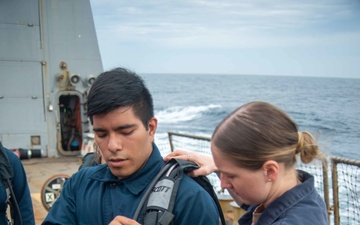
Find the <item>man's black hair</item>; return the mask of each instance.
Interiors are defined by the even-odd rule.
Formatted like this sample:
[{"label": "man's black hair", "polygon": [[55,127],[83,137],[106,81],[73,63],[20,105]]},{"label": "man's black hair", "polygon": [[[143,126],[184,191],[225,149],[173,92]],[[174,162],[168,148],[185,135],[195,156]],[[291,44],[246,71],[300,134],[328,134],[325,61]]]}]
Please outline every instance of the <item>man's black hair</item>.
[{"label": "man's black hair", "polygon": [[140,118],[146,129],[148,129],[148,123],[154,115],[153,102],[152,97],[144,81],[140,76],[133,72],[124,68],[116,68],[102,73],[96,78],[96,79],[90,90],[87,101],[87,107],[88,113],[91,123],[93,122],[92,117],[94,115],[107,113],[117,108],[127,106],[132,108],[136,116]]}]

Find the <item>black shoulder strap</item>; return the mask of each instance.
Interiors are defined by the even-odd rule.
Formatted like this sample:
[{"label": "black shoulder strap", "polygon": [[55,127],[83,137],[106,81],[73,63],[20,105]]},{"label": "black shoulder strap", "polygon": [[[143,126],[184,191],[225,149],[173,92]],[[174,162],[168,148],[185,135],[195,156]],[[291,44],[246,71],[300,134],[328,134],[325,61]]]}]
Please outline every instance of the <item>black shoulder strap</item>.
[{"label": "black shoulder strap", "polygon": [[7,201],[5,201],[9,204],[11,212],[12,219],[14,220],[16,214],[18,217],[19,223],[22,225],[22,219],[19,207],[16,200],[15,194],[14,194],[11,181],[13,177],[13,170],[8,158],[7,154],[4,149],[2,144],[0,141],[0,177],[6,191],[7,197]]},{"label": "black shoulder strap", "polygon": [[[180,181],[183,175],[195,169],[199,168],[195,163],[176,159],[172,159],[166,164],[153,180],[146,191],[143,198],[138,206],[133,219],[138,220],[140,215],[144,215],[144,225],[159,225],[157,224],[166,225],[171,224],[174,216],[172,212],[174,207],[177,192]],[[216,194],[209,180],[204,176],[192,178],[199,184],[210,194],[217,206],[219,212],[221,224],[225,225],[225,219],[219,202]]]},{"label": "black shoulder strap", "polygon": [[13,171],[8,158],[7,154],[4,149],[2,144],[0,141],[0,173],[1,181],[3,184],[6,191],[7,197],[7,202],[9,201],[10,197],[10,189],[9,185],[7,181],[12,179],[13,173]]},{"label": "black shoulder strap", "polygon": [[81,168],[89,167],[93,166],[97,164],[94,159],[95,157],[95,152],[89,152],[83,156],[82,160],[82,164],[80,165],[78,170],[83,169]]},{"label": "black shoulder strap", "polygon": [[[206,176],[200,176],[196,177],[190,177],[194,180],[201,186],[206,190],[213,199],[217,207],[220,219],[220,224],[225,225],[226,223],[224,215],[219,201],[216,193],[213,187],[213,186],[209,180]],[[196,163],[187,161],[181,160],[176,159],[182,169],[183,169],[184,173],[187,173],[195,169],[198,169],[199,167]]]},{"label": "black shoulder strap", "polygon": [[13,171],[11,166],[9,162],[9,160],[4,148],[3,147],[2,143],[0,141],[0,174],[2,181],[6,180],[7,179],[12,179]]}]

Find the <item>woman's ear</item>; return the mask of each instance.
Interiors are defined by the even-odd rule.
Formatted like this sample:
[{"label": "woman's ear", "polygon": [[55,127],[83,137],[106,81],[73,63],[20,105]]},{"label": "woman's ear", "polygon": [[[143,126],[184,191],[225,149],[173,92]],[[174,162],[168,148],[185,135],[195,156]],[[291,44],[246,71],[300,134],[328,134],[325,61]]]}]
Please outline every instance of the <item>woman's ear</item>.
[{"label": "woman's ear", "polygon": [[266,180],[266,182],[273,182],[277,177],[279,173],[279,165],[276,161],[272,160],[268,160],[270,161],[266,161],[263,165],[262,168],[264,172],[264,176]]}]

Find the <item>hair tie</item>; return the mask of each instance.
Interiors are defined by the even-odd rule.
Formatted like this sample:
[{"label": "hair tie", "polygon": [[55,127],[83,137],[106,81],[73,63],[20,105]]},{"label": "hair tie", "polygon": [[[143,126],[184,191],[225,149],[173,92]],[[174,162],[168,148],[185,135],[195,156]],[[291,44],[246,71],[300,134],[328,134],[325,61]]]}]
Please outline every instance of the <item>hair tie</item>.
[{"label": "hair tie", "polygon": [[298,139],[297,146],[295,150],[295,154],[297,154],[301,152],[303,145],[303,136],[302,132],[298,132]]}]

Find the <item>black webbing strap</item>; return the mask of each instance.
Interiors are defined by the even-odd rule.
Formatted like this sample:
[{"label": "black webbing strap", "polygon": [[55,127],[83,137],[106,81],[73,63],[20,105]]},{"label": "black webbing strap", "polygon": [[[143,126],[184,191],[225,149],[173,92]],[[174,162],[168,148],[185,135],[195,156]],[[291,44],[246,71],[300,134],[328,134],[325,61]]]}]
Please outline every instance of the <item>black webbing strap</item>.
[{"label": "black webbing strap", "polygon": [[[138,221],[140,215],[144,216],[144,225],[167,225],[171,224],[174,217],[172,212],[175,204],[176,195],[180,181],[184,173],[187,173],[195,169],[199,168],[198,165],[192,162],[176,159],[171,159],[160,171],[149,186],[138,206],[133,219]],[[213,199],[218,209],[220,224],[225,225],[225,219],[217,196],[210,182],[206,176],[201,176],[197,177],[191,177],[208,192]]]},{"label": "black webbing strap", "polygon": [[[219,215],[220,218],[219,218],[222,225],[226,225],[226,223],[224,215],[219,201],[216,193],[212,185],[209,180],[206,176],[200,176],[196,177],[192,177],[193,181],[194,180],[201,186],[206,190],[213,199],[217,207]],[[182,160],[177,160],[177,161],[184,172],[185,173],[191,172],[192,170],[196,169],[200,168],[199,167],[196,163]]]},{"label": "black webbing strap", "polygon": [[23,224],[22,221],[21,213],[12,187],[12,183],[11,181],[13,177],[13,170],[11,166],[7,155],[4,148],[3,147],[2,143],[0,141],[0,176],[7,194],[7,203],[10,207],[11,214],[12,218],[12,220],[15,220],[15,217],[18,217],[19,223],[21,225]]},{"label": "black webbing strap", "polygon": [[143,197],[140,202],[134,215],[133,219],[137,221],[142,214],[144,213],[145,209],[145,204],[147,201],[153,189],[153,188],[157,182],[167,171],[172,165],[172,163],[167,163],[154,178],[150,184]]},{"label": "black webbing strap", "polygon": [[172,212],[175,205],[175,201],[178,189],[183,173],[182,169],[179,166],[175,161],[165,174],[155,185],[152,192],[149,197],[146,204],[146,209],[144,217],[144,225],[153,225],[157,224],[162,225],[168,225],[172,223],[174,216]]}]

